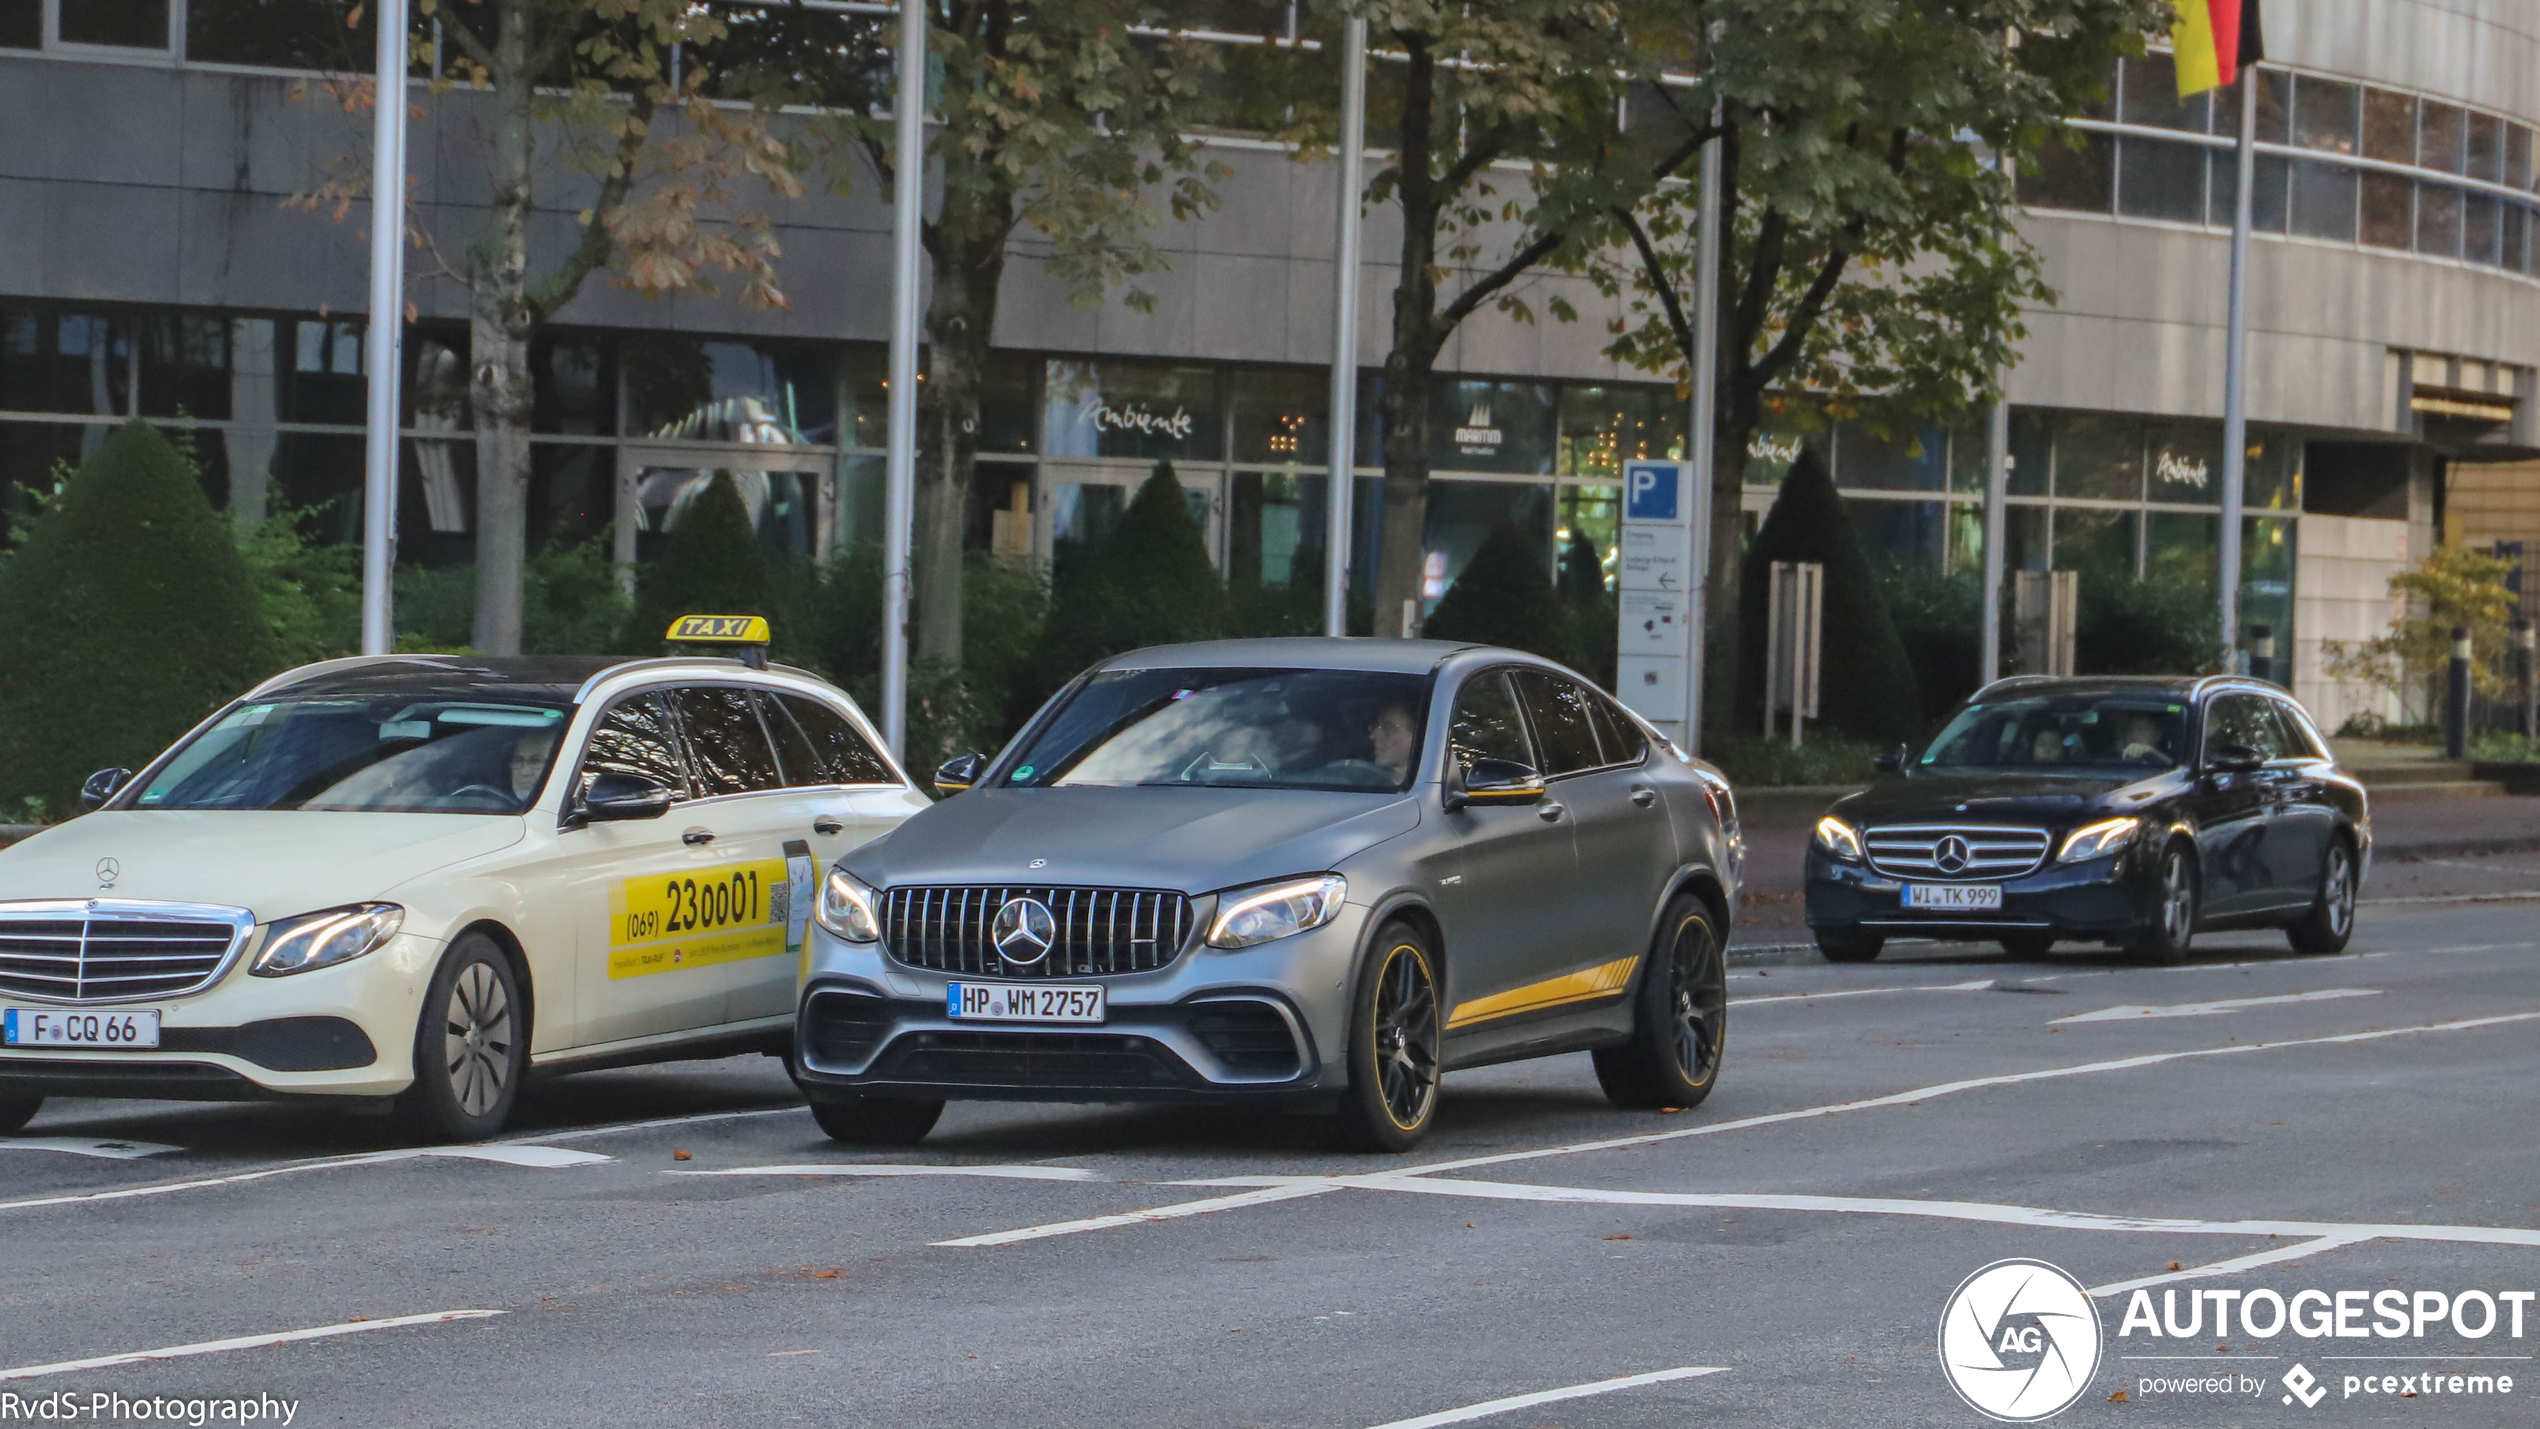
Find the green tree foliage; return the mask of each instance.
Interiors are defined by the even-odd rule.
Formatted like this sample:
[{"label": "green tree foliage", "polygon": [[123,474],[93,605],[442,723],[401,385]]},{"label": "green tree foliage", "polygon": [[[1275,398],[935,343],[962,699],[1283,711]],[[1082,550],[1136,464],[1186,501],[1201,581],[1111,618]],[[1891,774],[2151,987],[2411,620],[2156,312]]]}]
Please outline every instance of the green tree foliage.
[{"label": "green tree foliage", "polygon": [[228,522],[214,512],[186,460],[157,430],[136,420],[117,429],[74,476],[0,573],[0,806],[35,796],[56,812],[74,809],[82,779],[99,767],[141,765],[206,715],[275,670],[282,662]]},{"label": "green tree foliage", "polygon": [[2429,553],[2417,568],[2390,578],[2391,594],[2409,597],[2411,613],[2394,621],[2387,634],[2366,642],[2323,642],[2331,678],[2369,683],[2397,694],[2406,707],[2424,710],[2429,720],[2437,712],[2430,693],[2449,668],[2454,627],[2468,627],[2473,639],[2472,681],[2475,694],[2492,699],[2505,695],[2513,665],[2511,622],[2518,600],[2505,584],[2513,563],[2465,546],[2441,546]]},{"label": "green tree foliage", "polygon": [[[1036,566],[971,551],[965,570],[964,656],[958,666],[939,661],[912,661],[906,739],[910,767],[922,776],[951,754],[997,749],[1037,705],[1035,669],[1049,607],[1049,584]],[[869,542],[840,553],[820,574],[813,625],[818,643],[811,663],[853,693],[868,711],[879,712],[882,548]]]},{"label": "green tree foliage", "polygon": [[257,595],[261,615],[274,640],[281,665],[289,667],[352,654],[359,649],[361,601],[360,550],[352,544],[309,540],[306,529],[321,509],[277,506],[263,522],[237,528],[238,549]]},{"label": "green tree foliage", "polygon": [[2078,608],[2075,613],[2075,667],[2084,674],[2193,674],[2215,670],[2217,593],[2211,565],[2192,570],[2156,570],[2139,579],[2121,562],[2095,562],[2078,566]]},{"label": "green tree foliage", "polygon": [[1169,463],[1160,463],[1132,499],[1109,538],[1097,548],[1061,559],[1053,575],[1050,612],[1036,664],[1036,678],[1023,698],[1035,703],[1091,664],[1108,656],[1143,647],[1223,638],[1230,615],[1227,592],[1210,559],[1203,536]]},{"label": "green tree foliage", "polygon": [[1814,452],[1804,450],[1788,471],[1775,502],[1747,552],[1742,618],[1747,623],[1738,647],[1747,664],[1741,669],[1738,733],[1762,730],[1770,566],[1775,562],[1814,562],[1823,566],[1819,717],[1824,728],[1877,744],[1914,741],[1924,732],[1917,674],[1882,598],[1879,583],[1861,552],[1830,475]]},{"label": "green tree foliage", "polygon": [[657,643],[673,621],[683,614],[759,615],[777,625],[785,616],[758,533],[731,472],[718,472],[681,514],[670,533],[662,559],[640,568],[632,643],[640,647]]}]

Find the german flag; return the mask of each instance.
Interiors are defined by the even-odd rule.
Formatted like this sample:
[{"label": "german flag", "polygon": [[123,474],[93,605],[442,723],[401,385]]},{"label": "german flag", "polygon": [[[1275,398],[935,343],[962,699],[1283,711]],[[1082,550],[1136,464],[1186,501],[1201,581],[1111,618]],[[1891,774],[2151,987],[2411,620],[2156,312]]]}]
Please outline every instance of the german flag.
[{"label": "german flag", "polygon": [[2241,71],[2255,65],[2263,56],[2259,0],[2177,0],[2173,37],[2178,91],[2182,99],[2236,82]]}]

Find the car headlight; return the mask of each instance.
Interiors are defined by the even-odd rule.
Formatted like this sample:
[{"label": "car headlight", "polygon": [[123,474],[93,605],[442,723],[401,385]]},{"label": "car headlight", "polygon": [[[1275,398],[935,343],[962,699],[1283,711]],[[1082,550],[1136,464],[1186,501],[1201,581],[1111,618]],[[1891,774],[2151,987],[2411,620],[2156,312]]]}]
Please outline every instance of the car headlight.
[{"label": "car headlight", "polygon": [[874,890],[839,867],[832,867],[824,881],[815,912],[817,920],[823,928],[842,939],[854,943],[872,943],[880,937],[879,923],[873,904]]},{"label": "car headlight", "polygon": [[2058,863],[2081,861],[2113,853],[2131,843],[2140,830],[2140,819],[2129,816],[2101,821],[2076,830],[2066,837],[2058,856]]},{"label": "car headlight", "polygon": [[1830,815],[1820,818],[1815,827],[1814,837],[1818,845],[1833,856],[1857,862],[1863,860],[1863,850],[1857,831],[1842,819]]},{"label": "car headlight", "polygon": [[1346,892],[1346,880],[1336,873],[1237,890],[1221,895],[1221,908],[1205,940],[1210,946],[1227,950],[1247,948],[1324,925],[1338,915]]},{"label": "car headlight", "polygon": [[307,914],[274,924],[250,970],[253,975],[271,977],[285,976],[344,963],[370,953],[386,943],[401,928],[404,909],[394,904],[361,904]]}]

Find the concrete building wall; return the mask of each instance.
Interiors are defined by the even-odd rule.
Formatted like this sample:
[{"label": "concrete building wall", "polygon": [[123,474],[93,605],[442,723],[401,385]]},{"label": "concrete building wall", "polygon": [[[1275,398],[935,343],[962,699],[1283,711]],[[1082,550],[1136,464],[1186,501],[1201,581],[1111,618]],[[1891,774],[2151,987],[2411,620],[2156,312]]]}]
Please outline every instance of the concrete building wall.
[{"label": "concrete building wall", "polygon": [[2296,578],[2296,634],[2292,656],[2294,689],[2321,728],[2332,732],[2357,715],[2370,714],[2394,721],[2403,715],[2398,700],[2388,692],[2357,681],[2333,678],[2327,671],[2335,645],[2356,645],[2384,635],[2404,611],[2404,601],[2390,594],[2388,580],[2412,565],[2408,524],[2402,521],[2310,515],[2303,520]]}]

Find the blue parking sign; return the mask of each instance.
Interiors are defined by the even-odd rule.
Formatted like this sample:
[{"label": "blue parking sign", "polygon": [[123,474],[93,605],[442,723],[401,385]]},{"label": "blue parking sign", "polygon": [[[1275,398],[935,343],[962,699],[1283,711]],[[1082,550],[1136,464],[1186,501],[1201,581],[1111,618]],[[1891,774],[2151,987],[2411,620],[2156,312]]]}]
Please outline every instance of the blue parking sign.
[{"label": "blue parking sign", "polygon": [[1680,482],[1677,462],[1628,462],[1625,468],[1625,519],[1636,521],[1674,522],[1680,520],[1679,501]]}]

